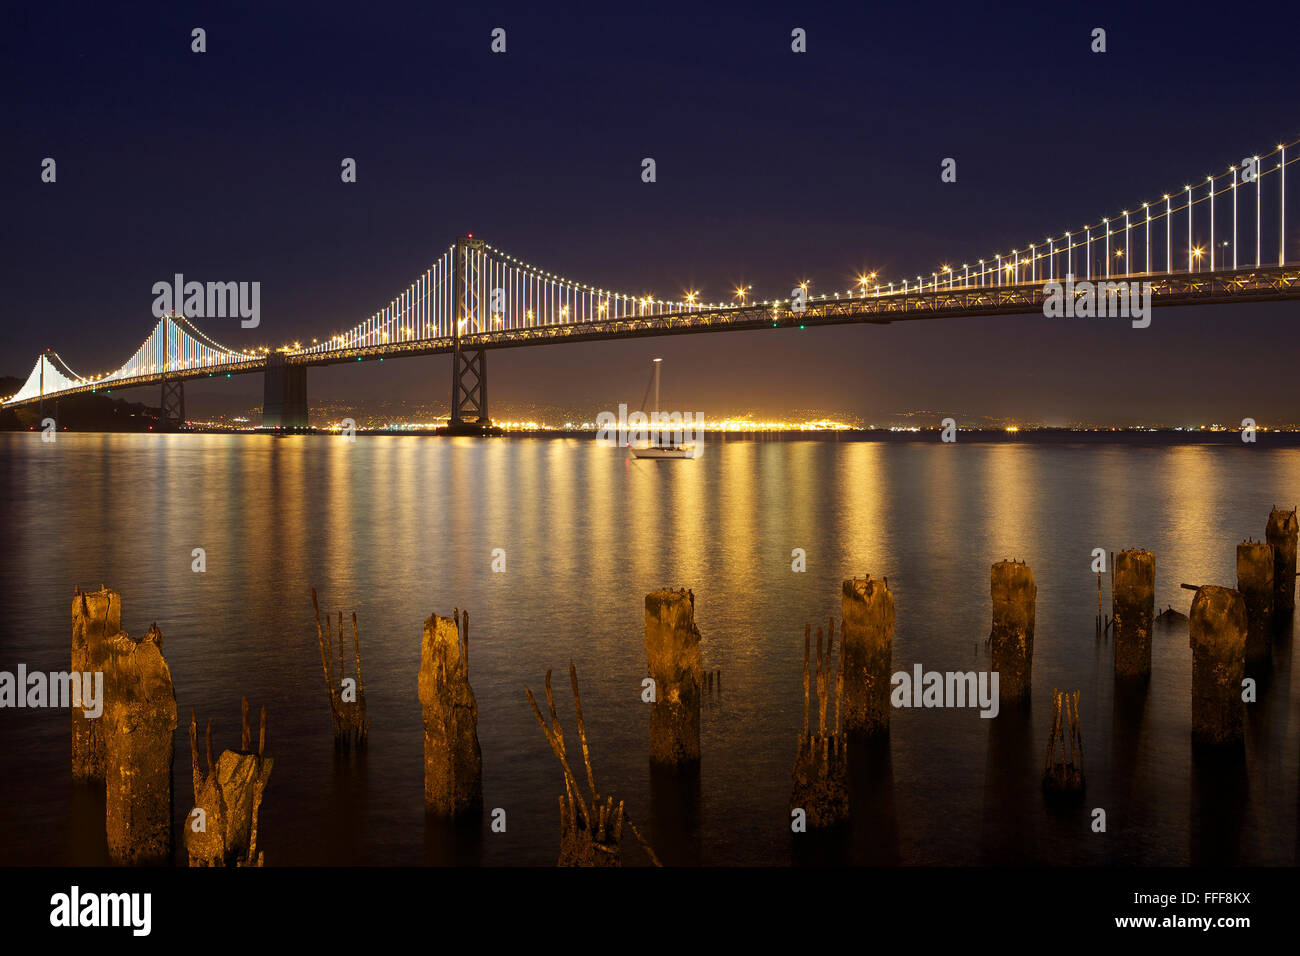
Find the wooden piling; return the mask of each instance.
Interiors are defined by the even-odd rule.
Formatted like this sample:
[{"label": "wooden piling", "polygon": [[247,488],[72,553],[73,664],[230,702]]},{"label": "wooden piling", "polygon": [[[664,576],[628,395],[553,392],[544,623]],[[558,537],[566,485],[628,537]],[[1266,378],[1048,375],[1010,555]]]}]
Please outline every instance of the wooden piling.
[{"label": "wooden piling", "polygon": [[701,637],[695,625],[693,592],[686,589],[664,589],[647,595],[645,599],[645,646],[650,677],[655,681],[656,699],[652,705],[650,723],[650,758],[652,763],[663,766],[685,766],[700,761],[700,700],[702,680]]},{"label": "wooden piling", "polygon": [[162,653],[163,635],[155,623],[138,644],[121,631],[106,642],[104,705],[106,831],[109,854],[115,864],[170,864],[173,848],[172,820],[173,806],[172,770],[174,754],[173,734],[177,724],[176,700],[170,672]]},{"label": "wooden piling", "polygon": [[1054,688],[1053,693],[1051,730],[1043,768],[1043,788],[1048,797],[1073,796],[1081,795],[1086,787],[1081,730],[1079,715],[1079,691],[1063,692]]},{"label": "wooden piling", "polygon": [[194,806],[184,823],[184,840],[190,867],[259,867],[264,865],[264,855],[258,845],[260,808],[274,763],[273,759],[265,756],[267,713],[266,706],[261,707],[257,749],[253,752],[247,697],[241,700],[241,745],[238,751],[224,750],[218,760],[213,760],[212,719],[208,722],[206,734],[206,772],[200,769],[196,717],[193,711],[189,730]]},{"label": "wooden piling", "polygon": [[1274,550],[1274,607],[1276,612],[1294,611],[1295,603],[1297,556],[1297,540],[1300,529],[1295,508],[1289,511],[1274,507],[1270,514],[1266,530],[1266,541]]},{"label": "wooden piling", "polygon": [[1247,619],[1247,631],[1244,657],[1249,661],[1266,660],[1269,656],[1275,593],[1274,582],[1275,560],[1274,549],[1266,542],[1248,540],[1237,545],[1236,556],[1237,588],[1245,604]]},{"label": "wooden piling", "polygon": [[1144,679],[1149,677],[1151,669],[1151,631],[1154,615],[1155,554],[1142,549],[1131,549],[1119,552],[1113,571],[1113,620],[1115,645],[1115,677],[1121,679]]},{"label": "wooden piling", "polygon": [[[844,649],[842,637],[838,667],[834,662],[834,623],[831,619],[823,655],[822,629],[818,628],[815,682],[818,720],[815,732],[810,726],[810,657],[811,645],[808,626],[805,632],[803,681],[804,697],[804,725],[798,741],[790,801],[790,810],[803,809],[808,829],[828,828],[847,821],[849,816],[848,751],[847,735],[842,731],[840,704],[843,688]],[[832,671],[835,675],[833,724],[829,734],[827,729]]]},{"label": "wooden piling", "polygon": [[1189,626],[1189,634],[1192,653],[1192,734],[1194,742],[1208,744],[1226,744],[1241,741],[1244,711],[1242,685],[1247,627],[1246,606],[1240,593],[1229,588],[1207,585],[1198,589],[1192,603]]},{"label": "wooden piling", "polygon": [[[117,591],[102,586],[98,591],[84,592],[75,588],[72,610],[71,673],[92,676],[105,670],[108,640],[121,631],[121,596]],[[99,717],[86,717],[83,708],[75,708],[71,708],[72,739],[72,771],[74,779],[103,783],[105,776],[105,754],[104,721]]]},{"label": "wooden piling", "polygon": [[989,639],[992,669],[999,673],[999,694],[1003,701],[1025,700],[1030,694],[1036,603],[1036,586],[1032,571],[1026,563],[1004,560],[993,565],[991,570],[992,626]]},{"label": "wooden piling", "polygon": [[433,615],[425,620],[417,684],[422,707],[424,735],[425,799],[426,811],[448,819],[480,811],[482,806],[482,758],[477,732],[477,702],[468,677],[468,614],[455,611],[452,619]]},{"label": "wooden piling", "polygon": [[[355,610],[351,615],[355,668],[355,678],[346,678],[344,627],[343,610],[337,611],[338,657],[338,672],[333,671],[333,632],[328,612],[322,626],[316,590],[312,587],[312,600],[323,671],[330,708],[336,747],[342,750],[364,747],[368,736],[369,721],[366,712],[366,701],[362,676],[358,626]],[[343,687],[346,680],[353,682],[350,688]]]},{"label": "wooden piling", "polygon": [[894,600],[886,582],[878,582],[867,576],[843,581],[841,597],[841,644],[844,730],[852,734],[870,735],[889,731],[892,643],[895,620]]},{"label": "wooden piling", "polygon": [[551,669],[546,672],[545,687],[550,723],[545,720],[530,689],[525,687],[526,697],[552,751],[560,762],[564,777],[565,793],[559,796],[561,820],[561,846],[557,866],[621,867],[621,839],[623,823],[626,822],[654,866],[661,865],[655,853],[626,814],[624,800],[615,805],[613,796],[602,797],[596,787],[590,749],[583,714],[575,665],[570,661],[570,673],[578,732],[589,796],[583,792],[577,776],[570,766],[563,729],[556,712],[551,683]]}]

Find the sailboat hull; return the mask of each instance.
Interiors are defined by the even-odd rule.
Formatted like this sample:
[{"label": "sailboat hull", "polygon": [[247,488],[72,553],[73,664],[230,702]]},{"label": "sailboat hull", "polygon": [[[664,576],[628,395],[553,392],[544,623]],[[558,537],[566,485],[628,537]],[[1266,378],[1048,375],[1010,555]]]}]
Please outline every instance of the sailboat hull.
[{"label": "sailboat hull", "polygon": [[641,459],[666,460],[691,459],[698,458],[701,450],[694,443],[681,446],[648,446],[631,448],[631,452],[634,457]]}]

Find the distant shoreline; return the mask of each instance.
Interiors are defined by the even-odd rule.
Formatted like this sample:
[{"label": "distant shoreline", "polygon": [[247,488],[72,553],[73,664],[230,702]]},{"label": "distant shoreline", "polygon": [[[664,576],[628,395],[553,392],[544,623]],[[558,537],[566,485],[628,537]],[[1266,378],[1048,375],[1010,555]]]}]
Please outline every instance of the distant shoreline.
[{"label": "distant shoreline", "polygon": [[[1047,428],[1009,432],[1004,429],[984,429],[958,430],[955,443],[1005,444],[1094,445],[1208,445],[1238,447],[1300,447],[1300,431],[1259,431],[1254,443],[1243,442],[1240,431],[1107,429],[1085,430]],[[753,442],[813,441],[834,443],[845,442],[872,442],[926,444],[941,444],[940,430],[936,428],[915,431],[883,429],[813,430],[772,430],[704,432],[705,445],[740,441]],[[489,439],[595,439],[595,430],[565,430],[557,429],[511,430],[483,436],[450,435],[439,429],[356,429],[357,438],[396,437],[467,437]],[[337,432],[317,429],[300,430],[289,433],[244,429],[201,428],[167,432],[140,430],[60,430],[60,434],[146,434],[201,435],[224,434],[265,438],[288,437],[339,437]],[[38,433],[27,429],[11,429],[10,433]]]}]

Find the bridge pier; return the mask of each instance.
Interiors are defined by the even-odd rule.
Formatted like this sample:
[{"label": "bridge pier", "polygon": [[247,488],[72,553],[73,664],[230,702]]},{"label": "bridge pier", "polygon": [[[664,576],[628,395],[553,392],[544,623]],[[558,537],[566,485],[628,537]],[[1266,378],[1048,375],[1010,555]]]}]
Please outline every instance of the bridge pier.
[{"label": "bridge pier", "polygon": [[450,428],[459,430],[486,429],[490,424],[487,407],[486,349],[462,350],[457,347],[453,355],[453,365]]},{"label": "bridge pier", "polygon": [[185,423],[184,380],[163,380],[161,388],[161,400],[160,404],[162,425],[165,430],[179,430]]},{"label": "bridge pier", "polygon": [[306,389],[306,365],[286,363],[283,353],[274,352],[268,355],[264,379],[264,398],[262,422],[262,429],[289,430],[305,430],[308,426],[308,409]]}]

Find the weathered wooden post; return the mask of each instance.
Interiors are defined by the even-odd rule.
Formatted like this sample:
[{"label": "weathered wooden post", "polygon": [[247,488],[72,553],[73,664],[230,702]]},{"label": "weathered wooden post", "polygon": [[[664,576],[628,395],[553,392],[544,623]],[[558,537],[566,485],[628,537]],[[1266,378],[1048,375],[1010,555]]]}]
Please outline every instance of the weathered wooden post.
[{"label": "weathered wooden post", "polygon": [[441,817],[449,818],[480,811],[482,806],[482,762],[477,730],[477,703],[468,678],[468,611],[463,614],[457,610],[452,618],[431,615],[424,623],[418,691],[423,713],[426,811]]},{"label": "weathered wooden post", "polygon": [[185,821],[184,840],[191,867],[263,866],[264,854],[258,847],[258,820],[264,792],[274,765],[273,759],[265,756],[267,713],[265,705],[261,709],[257,752],[252,752],[248,702],[244,697],[241,702],[242,733],[240,751],[224,750],[214,766],[211,718],[207,724],[206,741],[207,773],[200,772],[196,718],[193,712],[189,731],[195,805]]},{"label": "weathered wooden post", "polygon": [[[818,627],[815,688],[818,704],[816,728],[810,721],[810,668],[811,632],[808,626],[805,631],[803,686],[804,693],[803,722],[794,767],[790,811],[803,810],[808,829],[828,828],[847,821],[849,814],[847,736],[841,732],[840,700],[844,685],[843,666],[844,656],[842,639],[839,667],[834,666],[834,623],[832,618],[823,655],[823,631]],[[828,705],[832,699],[834,703],[831,734],[827,732]],[[835,674],[833,693],[831,675],[833,670]]]},{"label": "weathered wooden post", "polygon": [[1274,608],[1280,612],[1294,610],[1297,560],[1297,538],[1300,531],[1296,509],[1288,511],[1274,507],[1271,511],[1266,530],[1266,541],[1274,550],[1275,557],[1274,572]]},{"label": "weathered wooden post", "polygon": [[176,701],[170,672],[162,653],[163,635],[155,623],[138,644],[121,632],[108,640],[105,673],[105,748],[106,830],[110,858],[118,864],[170,863],[173,849],[172,823],[173,801],[172,772],[174,752],[173,733],[177,725]]},{"label": "weathered wooden post", "polygon": [[1082,795],[1086,787],[1081,730],[1078,707],[1080,691],[1064,692],[1054,689],[1052,726],[1043,769],[1043,790],[1049,798]]},{"label": "weathered wooden post", "polygon": [[1036,605],[1036,586],[1032,571],[1026,563],[1004,560],[993,565],[991,570],[992,626],[990,636],[991,666],[999,675],[999,695],[1005,701],[1026,700],[1030,694]]},{"label": "weathered wooden post", "polygon": [[[91,674],[104,672],[107,656],[107,641],[121,631],[121,597],[117,591],[101,586],[100,590],[92,592],[75,591],[72,606],[71,673],[76,674]],[[105,744],[103,715],[88,719],[81,708],[72,708],[72,768],[74,779],[103,782],[105,775]]]},{"label": "weathered wooden post", "polygon": [[1247,633],[1245,647],[1245,658],[1251,661],[1266,660],[1269,655],[1274,601],[1275,597],[1274,580],[1275,560],[1273,548],[1267,543],[1248,540],[1237,545],[1236,557],[1237,589],[1244,600],[1247,618]]},{"label": "weathered wooden post", "polygon": [[1114,561],[1113,618],[1115,630],[1115,677],[1122,679],[1141,679],[1149,677],[1151,669],[1151,631],[1154,615],[1155,554],[1142,549],[1121,550]]},{"label": "weathered wooden post", "polygon": [[1191,608],[1189,634],[1192,653],[1192,734],[1194,742],[1213,744],[1231,743],[1241,740],[1244,709],[1242,690],[1247,623],[1245,602],[1238,591],[1207,584],[1197,589]]},{"label": "weathered wooden post", "polygon": [[343,676],[346,670],[342,610],[338,612],[339,657],[337,675],[333,669],[333,639],[328,612],[322,629],[316,591],[312,587],[312,597],[319,647],[330,706],[336,746],[342,750],[365,747],[369,723],[366,713],[366,702],[361,667],[361,659],[356,612],[352,612],[352,627],[356,678]]},{"label": "weathered wooden post", "polygon": [[702,676],[700,634],[694,623],[694,594],[688,589],[665,589],[648,594],[645,599],[645,648],[647,653],[649,674],[654,681],[655,695],[650,717],[650,758],[652,763],[664,766],[686,766],[700,761],[700,703]]},{"label": "weathered wooden post", "polygon": [[655,853],[625,813],[624,802],[607,795],[603,800],[595,785],[593,768],[581,703],[575,666],[571,661],[570,670],[579,740],[590,796],[584,794],[575,771],[570,767],[563,729],[556,713],[551,683],[551,669],[546,672],[545,687],[550,723],[545,720],[530,689],[525,687],[526,696],[553,752],[559,760],[564,774],[565,794],[559,796],[561,819],[561,848],[557,865],[563,867],[621,867],[621,840],[623,823],[626,822],[656,868],[661,865]]},{"label": "weathered wooden post", "polygon": [[894,600],[886,583],[878,582],[868,576],[843,581],[841,601],[842,611],[841,644],[843,687],[844,730],[849,733],[866,735],[889,731],[892,641],[895,618]]}]

